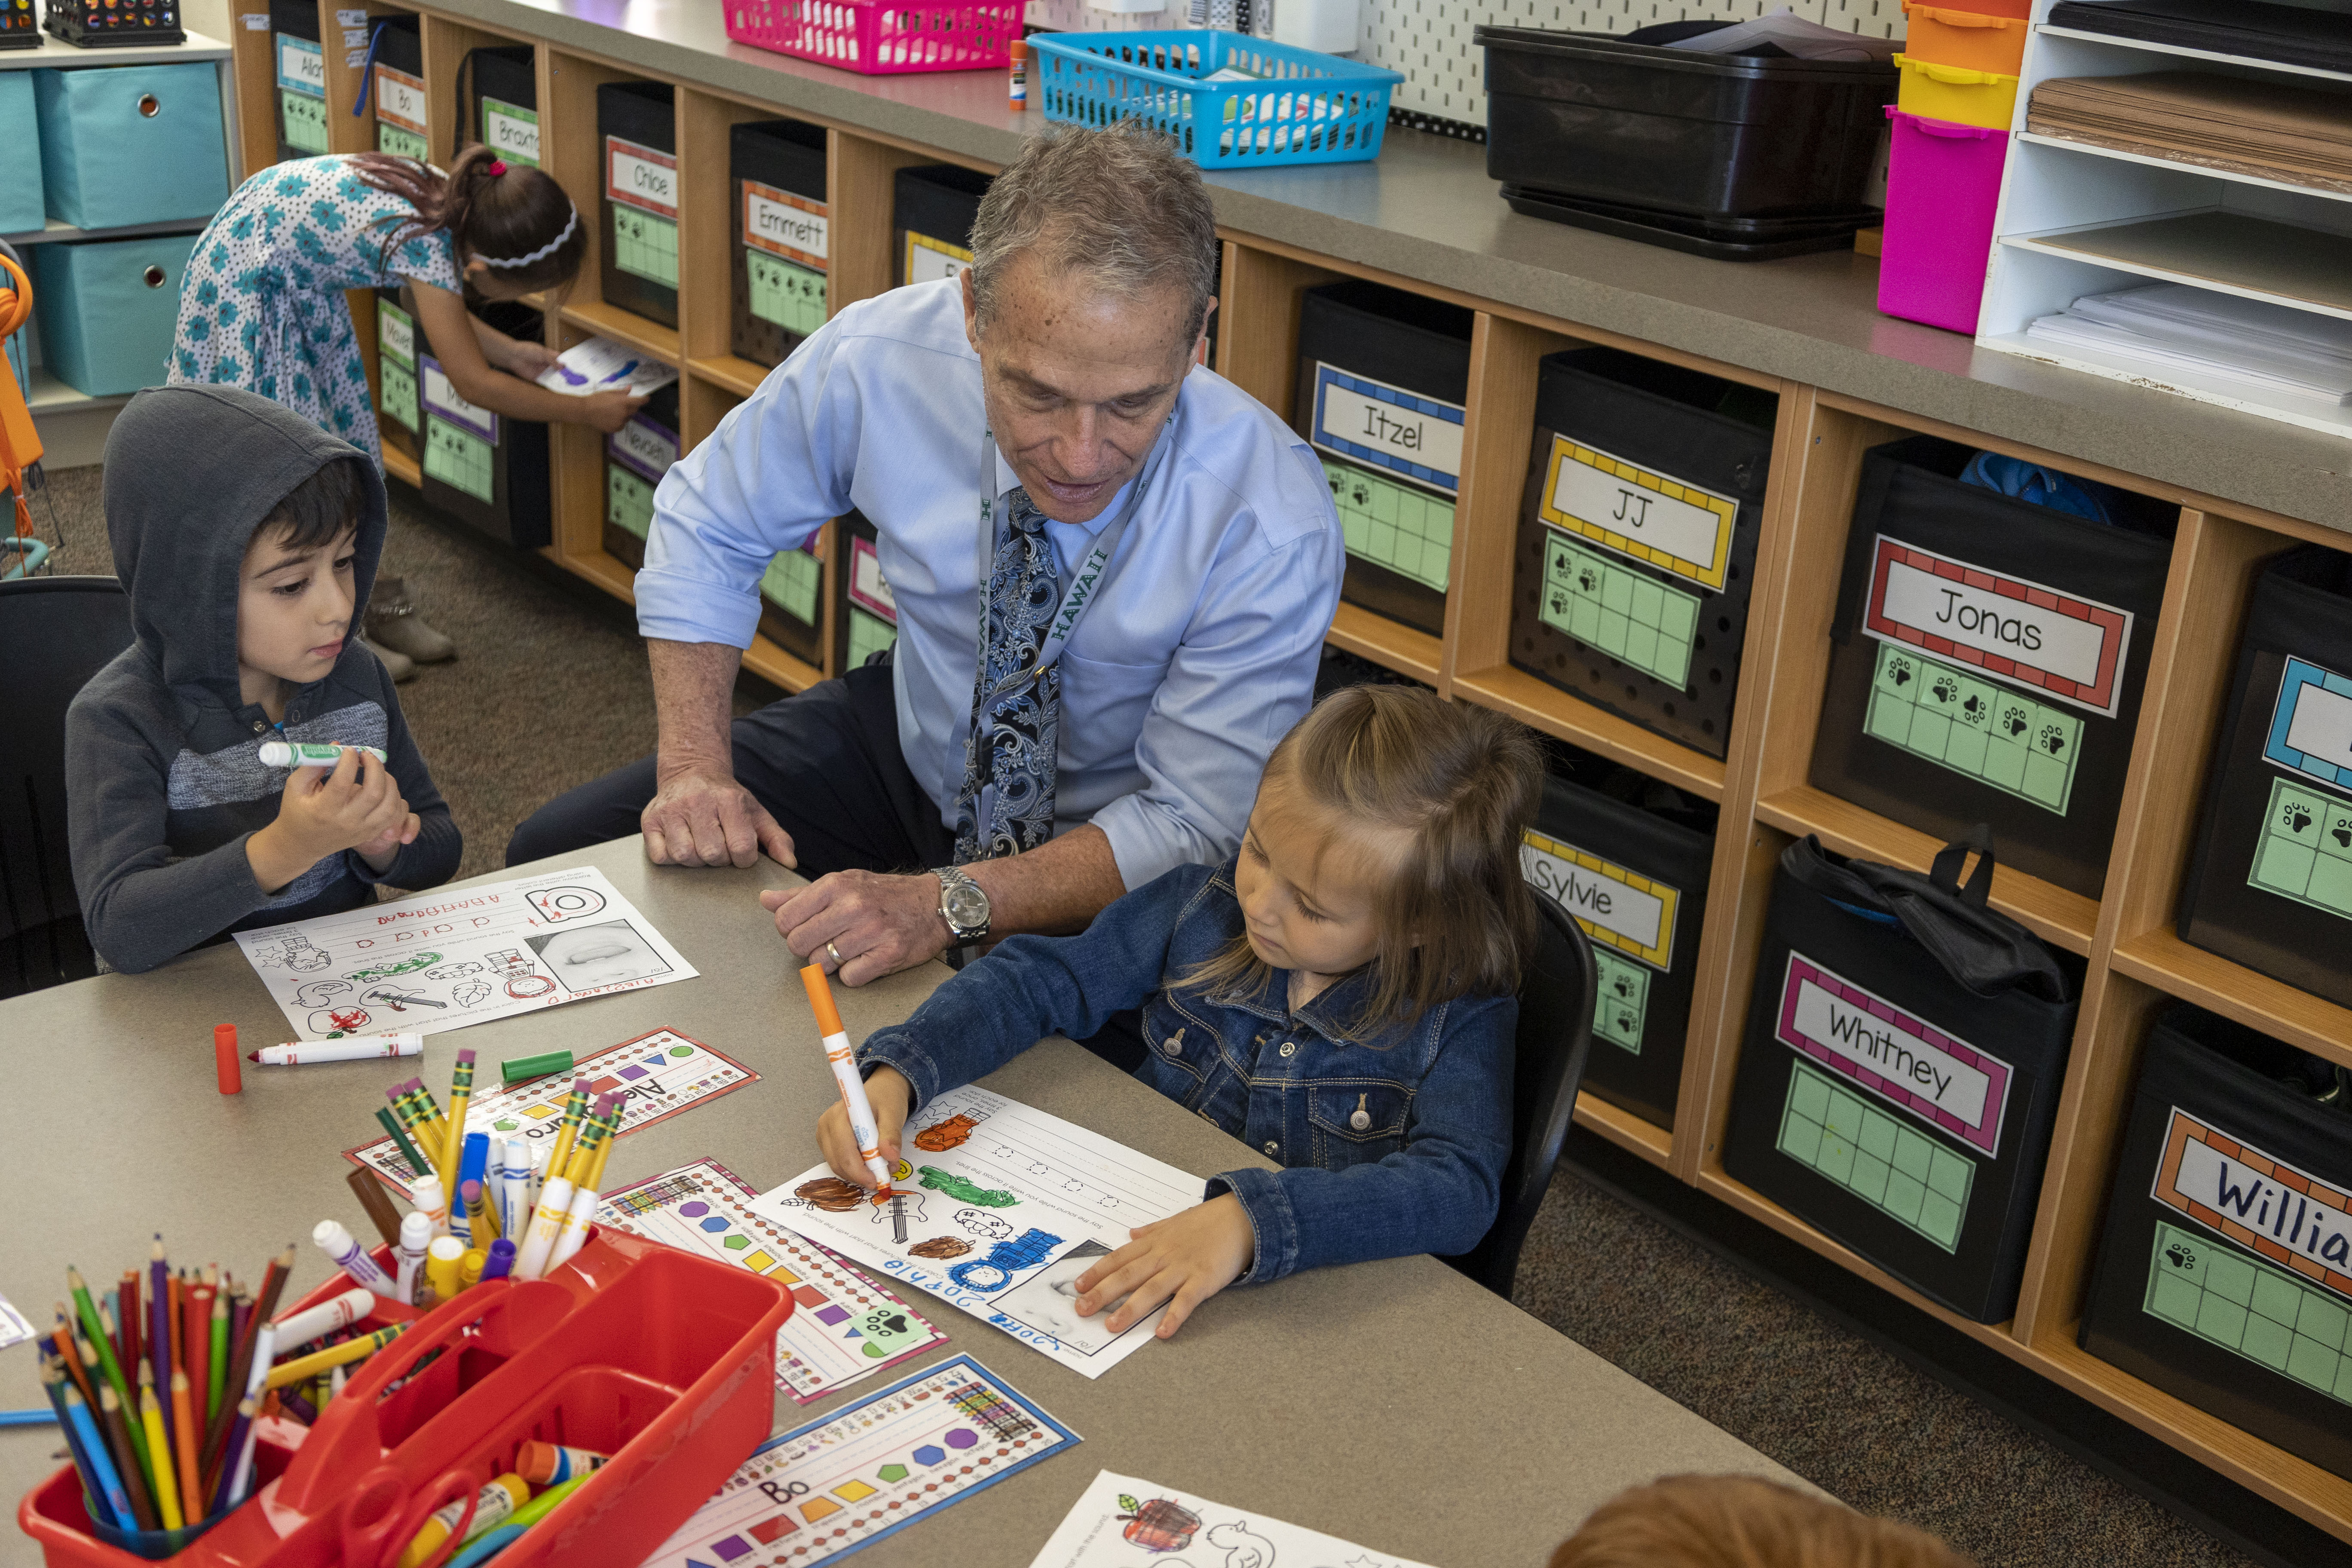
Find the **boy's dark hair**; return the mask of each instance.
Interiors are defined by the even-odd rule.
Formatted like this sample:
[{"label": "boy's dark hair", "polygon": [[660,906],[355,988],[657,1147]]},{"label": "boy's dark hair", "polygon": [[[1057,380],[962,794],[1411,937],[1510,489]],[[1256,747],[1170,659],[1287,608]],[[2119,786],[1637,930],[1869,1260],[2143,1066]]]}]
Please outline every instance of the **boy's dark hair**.
[{"label": "boy's dark hair", "polygon": [[384,219],[384,256],[409,239],[446,228],[451,237],[460,272],[472,258],[481,257],[506,283],[527,291],[565,288],[583,266],[589,243],[585,225],[562,185],[538,167],[504,162],[493,149],[478,143],[459,155],[445,176],[418,161],[379,153],[358,153],[351,158],[362,181],[405,199],[416,208],[413,217]]},{"label": "boy's dark hair", "polygon": [[366,505],[365,482],[355,465],[364,460],[357,458],[326,462],[271,508],[256,529],[257,536],[265,531],[278,530],[282,546],[292,551],[307,551],[326,546],[356,526]]}]

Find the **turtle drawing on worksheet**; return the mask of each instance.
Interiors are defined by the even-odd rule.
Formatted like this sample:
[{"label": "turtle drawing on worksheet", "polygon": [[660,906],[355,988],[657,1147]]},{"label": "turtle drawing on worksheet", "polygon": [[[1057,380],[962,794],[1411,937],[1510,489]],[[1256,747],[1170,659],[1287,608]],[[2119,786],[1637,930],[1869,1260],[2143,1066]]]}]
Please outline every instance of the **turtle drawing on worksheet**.
[{"label": "turtle drawing on worksheet", "polygon": [[917,1148],[932,1152],[945,1152],[965,1143],[978,1125],[978,1121],[968,1114],[960,1112],[921,1129],[914,1135],[913,1142]]},{"label": "turtle drawing on worksheet", "polygon": [[944,1192],[959,1202],[986,1207],[1003,1208],[1015,1205],[1019,1201],[1015,1194],[1008,1191],[983,1188],[965,1177],[933,1166],[925,1165],[917,1168],[922,1187]]}]

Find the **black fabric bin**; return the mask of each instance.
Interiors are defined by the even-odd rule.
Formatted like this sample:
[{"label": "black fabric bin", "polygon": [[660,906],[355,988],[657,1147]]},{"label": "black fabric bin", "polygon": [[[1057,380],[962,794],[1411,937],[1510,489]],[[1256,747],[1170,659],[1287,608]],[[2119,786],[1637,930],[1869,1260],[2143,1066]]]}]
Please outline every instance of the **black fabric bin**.
[{"label": "black fabric bin", "polygon": [[970,231],[992,177],[960,166],[940,164],[903,168],[895,173],[893,197],[893,251],[897,283],[901,286],[953,276],[971,263]]},{"label": "black fabric bin", "polygon": [[1810,772],[1812,785],[1942,839],[1978,821],[1992,825],[2005,863],[2088,898],[2100,897],[2168,566],[2177,508],[2121,491],[2105,491],[2116,522],[2101,523],[1958,480],[1970,449],[1919,436],[1866,452],[1845,553],[1827,688]]},{"label": "black fabric bin", "polygon": [[1348,552],[1341,595],[1348,601],[1434,636],[1442,636],[1467,395],[1473,311],[1375,283],[1349,280],[1308,289],[1302,298],[1292,425],[1318,452],[1342,521]]},{"label": "black fabric bin", "polygon": [[415,459],[421,456],[422,415],[417,354],[430,350],[415,322],[407,288],[379,288],[374,290],[378,350],[375,405],[382,446]]},{"label": "black fabric bin", "polygon": [[1485,50],[1487,104],[1487,175],[1519,190],[1711,219],[1793,216],[1844,211],[1862,203],[1884,122],[1883,108],[1896,99],[1900,76],[1892,65],[1723,56],[1628,43],[1602,35],[1481,26],[1473,38]]},{"label": "black fabric bin", "polygon": [[1523,493],[1511,611],[1510,659],[1517,666],[1669,739],[1717,758],[1727,752],[1778,397],[1744,385],[1614,349],[1565,351],[1540,362],[1534,440]]},{"label": "black fabric bin", "polygon": [[[424,413],[423,498],[490,537],[523,549],[541,549],[551,542],[551,493],[547,426],[515,420],[457,403],[419,333],[418,361]],[[541,339],[544,331],[540,313],[516,302],[497,302],[479,307],[476,314],[509,337]]]},{"label": "black fabric bin", "polygon": [[597,120],[602,158],[604,243],[599,263],[603,301],[674,329],[677,324],[678,232],[674,89],[667,84],[626,81],[603,84],[597,89]]},{"label": "black fabric bin", "polygon": [[540,152],[535,52],[530,45],[480,47],[467,52],[461,61],[459,77],[461,146],[479,142],[489,145],[504,159],[539,166]]},{"label": "black fabric bin", "polygon": [[2343,1477],[2352,1477],[2352,1077],[2267,1037],[2187,1005],[2175,1004],[2158,1017],[2143,1058],[2101,1235],[2079,1342],[2089,1353],[2241,1428]]},{"label": "black fabric bin", "polygon": [[370,15],[371,43],[376,68],[366,87],[369,112],[375,117],[377,150],[429,162],[429,146],[422,131],[394,121],[387,110],[382,71],[390,70],[408,79],[404,86],[413,93],[413,107],[421,110],[425,104],[420,19],[409,12]]},{"label": "black fabric bin", "polygon": [[604,437],[604,503],[602,536],[604,551],[635,569],[642,569],[652,514],[654,490],[680,452],[679,384],[674,384],[650,395],[622,430]]},{"label": "black fabric bin", "polygon": [[[1725,1170],[1938,1304],[1979,1322],[2002,1321],[2013,1311],[2079,995],[2081,961],[2053,954],[2020,925],[1986,908],[1990,859],[1960,889],[1958,846],[1947,847],[1932,877],[1839,858],[1808,837],[1783,852],[1772,893],[1724,1145]],[[1974,933],[1964,946],[1975,970],[1955,963],[1951,933],[1961,921]],[[2002,951],[2008,968],[1989,970],[1982,950]]]},{"label": "black fabric bin", "polygon": [[1536,823],[1522,838],[1522,868],[1529,884],[1577,920],[1591,943],[1599,972],[1591,1051],[1582,1088],[1661,1128],[1674,1127],[1713,847],[1713,809],[1635,772],[1584,758],[1596,788],[1556,775],[1547,777]]},{"label": "black fabric bin", "polygon": [[835,671],[861,666],[894,641],[897,634],[895,602],[880,569],[877,530],[861,513],[854,510],[840,519],[835,536],[843,553],[835,574],[834,634]]},{"label": "black fabric bin", "polygon": [[2183,886],[2177,926],[2180,939],[2341,1005],[2352,1007],[2352,556],[2311,545],[2279,557],[2260,575],[2250,596],[2231,689],[2208,777],[2195,855]]},{"label": "black fabric bin", "polygon": [[[322,155],[328,151],[327,124],[323,81],[324,61],[317,6],[303,0],[270,0],[269,15],[272,82],[277,106],[275,127],[278,162]],[[298,54],[311,56],[319,70],[318,91],[309,91],[307,73],[295,70],[292,64]],[[282,39],[304,40],[317,51],[289,50]],[[305,81],[305,87],[290,87],[287,83],[299,78]]]},{"label": "black fabric bin", "polygon": [[737,124],[730,129],[730,154],[735,230],[731,241],[730,349],[741,357],[772,368],[826,319],[829,241],[826,133],[822,127],[787,120]]}]

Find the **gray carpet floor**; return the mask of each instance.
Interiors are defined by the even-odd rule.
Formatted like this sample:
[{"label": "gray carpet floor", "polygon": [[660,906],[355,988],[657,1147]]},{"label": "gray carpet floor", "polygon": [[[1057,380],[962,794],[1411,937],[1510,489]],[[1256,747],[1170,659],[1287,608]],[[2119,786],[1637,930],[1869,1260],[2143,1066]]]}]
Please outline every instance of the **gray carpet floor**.
[{"label": "gray carpet floor", "polygon": [[[1991,1568],[2235,1568],[2249,1560],[1804,1305],[1747,1276],[1641,1211],[1564,1173],[1555,1183],[1525,1247],[1516,1299],[1520,1307],[1849,1503],[1930,1529]],[[462,876],[498,869],[511,828],[544,800],[652,749],[655,731],[646,657],[624,606],[439,520],[397,484],[383,571],[405,577],[422,615],[459,644],[456,661],[425,668],[399,690],[405,714],[466,837]],[[96,468],[54,474],[40,531],[64,540],[58,573],[109,573]],[[736,694],[739,713],[776,695],[747,677]]]}]

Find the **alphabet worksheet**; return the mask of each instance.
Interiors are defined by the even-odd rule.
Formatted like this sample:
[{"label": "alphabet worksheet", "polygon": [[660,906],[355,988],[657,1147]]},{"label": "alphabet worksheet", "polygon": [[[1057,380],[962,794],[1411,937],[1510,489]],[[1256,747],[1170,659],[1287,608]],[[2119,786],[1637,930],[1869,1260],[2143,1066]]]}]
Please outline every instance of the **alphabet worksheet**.
[{"label": "alphabet worksheet", "polygon": [[295,923],[236,932],[235,941],[302,1041],[383,1032],[436,1033],[567,1003],[698,977],[698,973],[597,869],[583,867],[505,882],[447,889]]},{"label": "alphabet worksheet", "polygon": [[750,1209],[875,1269],[887,1281],[928,1290],[1092,1379],[1150,1341],[1162,1313],[1157,1310],[1114,1336],[1103,1327],[1108,1310],[1083,1319],[1076,1314],[1075,1280],[1097,1260],[1129,1243],[1130,1227],[1169,1216],[1202,1200],[1202,1180],[1061,1120],[973,1085],[940,1094],[908,1124],[892,1195],[880,1204],[821,1164],[751,1202]]}]

